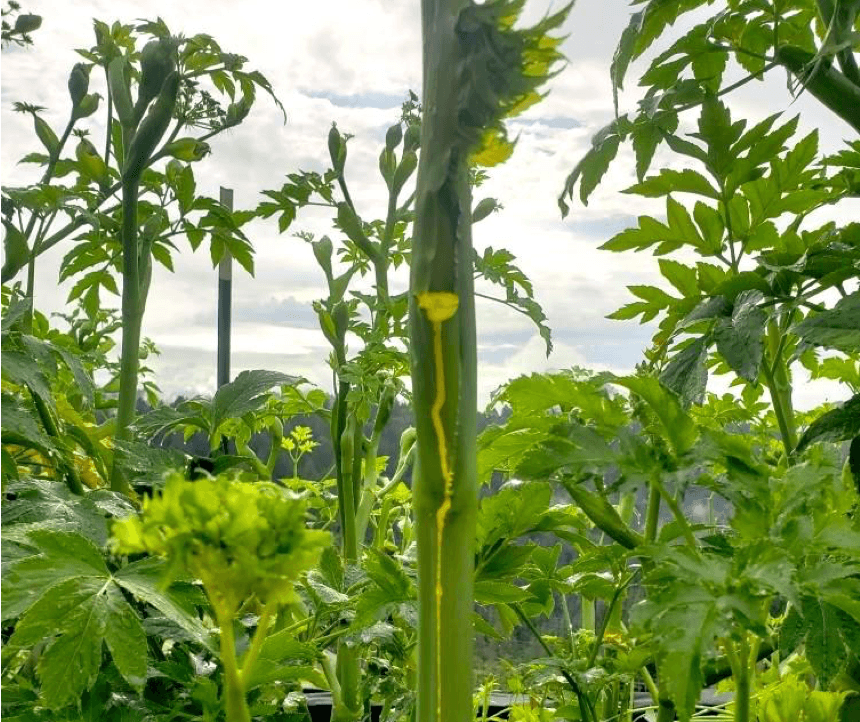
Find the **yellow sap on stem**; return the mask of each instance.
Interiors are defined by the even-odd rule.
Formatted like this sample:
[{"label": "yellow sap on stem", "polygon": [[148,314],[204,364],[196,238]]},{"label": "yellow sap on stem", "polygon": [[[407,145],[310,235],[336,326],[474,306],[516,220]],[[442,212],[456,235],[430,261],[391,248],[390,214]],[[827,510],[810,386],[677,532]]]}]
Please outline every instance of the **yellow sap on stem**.
[{"label": "yellow sap on stem", "polygon": [[426,292],[417,295],[418,305],[426,314],[433,327],[433,345],[435,372],[435,398],[431,408],[431,418],[436,435],[440,466],[444,484],[442,502],[436,512],[436,539],[437,543],[435,585],[436,609],[436,651],[437,718],[441,720],[442,695],[441,680],[441,650],[442,632],[441,605],[443,593],[442,576],[442,555],[443,535],[446,519],[452,503],[453,489],[453,477],[448,460],[448,454],[441,414],[445,401],[445,378],[442,339],[442,322],[451,319],[457,310],[459,301],[457,294],[449,292]]}]

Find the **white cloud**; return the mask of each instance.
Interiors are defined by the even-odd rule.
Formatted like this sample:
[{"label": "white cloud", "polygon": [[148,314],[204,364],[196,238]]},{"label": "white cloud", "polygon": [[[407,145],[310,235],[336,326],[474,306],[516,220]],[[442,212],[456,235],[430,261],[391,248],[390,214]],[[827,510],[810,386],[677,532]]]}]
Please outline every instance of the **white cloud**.
[{"label": "white cloud", "polygon": [[[379,99],[405,98],[407,89],[420,90],[420,17],[415,0],[328,0],[318,3],[215,0],[92,0],[70,3],[30,0],[27,9],[45,16],[32,49],[11,48],[2,55],[2,165],[4,186],[33,182],[39,168],[15,165],[22,154],[39,149],[29,117],[11,113],[12,101],[24,100],[49,107],[44,117],[56,128],[63,127],[69,103],[66,86],[69,69],[79,58],[73,50],[93,45],[92,18],[127,22],[161,15],[175,33],[214,35],[225,51],[241,53],[269,78],[289,117],[286,124],[272,101],[262,93],[246,123],[213,141],[213,154],[194,168],[199,192],[217,198],[220,185],[234,188],[236,208],[252,208],[259,202],[261,189],[280,187],[289,171],[326,169],[328,163],[326,138],[331,122],[356,136],[350,141],[347,175],[353,198],[366,219],[384,215],[386,196],[377,163],[384,129],[399,118],[399,102]],[[513,312],[479,303],[480,342],[492,359],[481,367],[482,394],[516,373],[577,364],[593,367],[617,359],[618,370],[629,369],[651,332],[635,324],[604,321],[604,316],[629,300],[624,284],[660,283],[655,259],[646,254],[609,254],[596,248],[619,230],[619,219],[663,211],[662,202],[618,193],[634,181],[632,153],[624,148],[586,207],[576,202],[567,221],[561,221],[556,201],[568,172],[589,147],[591,136],[614,115],[607,67],[630,10],[624,0],[579,0],[565,29],[570,35],[562,46],[571,63],[552,83],[549,96],[510,127],[520,142],[511,161],[492,172],[475,197],[495,196],[506,208],[475,226],[475,245],[510,248],[530,278],[556,332],[556,353],[548,362],[531,323]],[[235,276],[234,369],[269,365],[287,372],[305,374],[327,386],[326,349],[303,328],[260,323],[261,308],[291,298],[306,304],[324,294],[324,283],[309,247],[290,233],[302,229],[335,237],[328,209],[304,210],[288,235],[279,235],[274,221],[251,223],[246,230],[257,250],[255,280],[238,271]],[[183,246],[173,274],[157,270],[143,331],[166,349],[156,366],[166,375],[158,380],[164,389],[210,389],[214,384],[214,326],[217,283],[205,247],[193,255]],[[790,106],[781,78],[775,76],[764,85],[752,84],[731,99],[734,115],[760,117],[778,110],[801,112],[805,128],[821,127],[823,141],[832,149],[846,131],[806,96]],[[39,260],[36,304],[45,311],[61,310],[70,284],[56,285],[57,267],[69,244],[62,244]],[[641,63],[631,67],[621,109],[633,107]],[[529,2],[527,19],[535,19],[561,2]],[[398,290],[405,288],[405,273],[398,273],[393,285]],[[94,90],[104,79],[93,77]]]}]

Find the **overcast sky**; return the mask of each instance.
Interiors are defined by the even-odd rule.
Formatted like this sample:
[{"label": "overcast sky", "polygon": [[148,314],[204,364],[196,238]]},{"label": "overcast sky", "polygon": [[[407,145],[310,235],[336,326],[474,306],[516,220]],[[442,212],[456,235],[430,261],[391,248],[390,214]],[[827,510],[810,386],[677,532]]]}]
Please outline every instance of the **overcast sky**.
[{"label": "overcast sky", "polygon": [[[244,124],[212,141],[213,154],[194,166],[199,192],[217,198],[219,185],[234,189],[236,208],[255,208],[263,189],[280,187],[287,172],[328,168],[326,137],[331,121],[355,136],[350,142],[347,175],[354,200],[365,220],[384,216],[386,194],[376,163],[386,128],[396,121],[409,88],[421,93],[419,0],[335,0],[305,1],[147,0],[28,0],[23,7],[45,18],[31,48],[8,47],[2,54],[2,184],[19,185],[37,180],[34,166],[15,164],[25,153],[41,150],[29,117],[10,112],[14,100],[48,107],[44,116],[60,134],[68,113],[67,77],[80,49],[93,45],[92,19],[127,22],[162,17],[174,34],[210,33],[226,51],[242,54],[269,79],[289,115],[286,125],[276,106],[262,93]],[[630,299],[626,284],[661,284],[655,259],[645,254],[609,254],[596,248],[647,211],[659,215],[664,204],[618,193],[634,181],[632,157],[622,152],[587,208],[577,204],[562,222],[556,200],[568,172],[587,149],[591,135],[613,117],[608,69],[616,43],[629,18],[624,0],[579,0],[565,27],[568,67],[552,81],[550,97],[509,126],[520,142],[511,161],[493,170],[475,197],[495,196],[505,208],[474,227],[475,246],[511,249],[532,281],[554,332],[556,351],[546,360],[542,341],[531,323],[497,304],[477,299],[481,400],[500,384],[519,373],[577,365],[620,372],[632,371],[655,328],[603,318]],[[328,389],[331,376],[325,361],[329,351],[309,304],[325,294],[323,278],[307,245],[290,234],[299,230],[333,234],[328,213],[302,213],[287,234],[279,236],[275,222],[255,222],[246,229],[256,249],[256,278],[239,271],[234,277],[233,373],[246,368],[269,368],[303,375]],[[163,354],[152,362],[165,395],[211,393],[215,385],[217,279],[204,246],[194,255],[186,245],[175,259],[175,275],[156,267],[143,332],[155,341]],[[825,149],[836,149],[849,134],[847,127],[805,97],[791,105],[782,75],[731,96],[732,115],[756,120],[776,111],[802,114],[802,130],[819,127]],[[57,286],[58,261],[70,246],[62,244],[39,260],[35,304],[44,312],[62,310],[70,285]],[[846,396],[840,389],[820,383],[799,389],[800,406]],[[561,4],[530,0],[527,19],[534,19]],[[622,110],[631,107],[637,91],[634,83],[622,100]],[[98,118],[90,124],[95,138],[102,137]],[[106,94],[95,74],[90,89]],[[632,80],[642,68],[634,64],[628,76]]]}]

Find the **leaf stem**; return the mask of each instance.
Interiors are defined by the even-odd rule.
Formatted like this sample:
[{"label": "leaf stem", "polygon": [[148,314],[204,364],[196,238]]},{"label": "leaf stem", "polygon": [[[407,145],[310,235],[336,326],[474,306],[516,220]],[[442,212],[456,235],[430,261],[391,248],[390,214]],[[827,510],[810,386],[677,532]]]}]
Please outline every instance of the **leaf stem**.
[{"label": "leaf stem", "polygon": [[[597,722],[598,719],[591,702],[580,686],[573,677],[564,667],[560,667],[560,671],[577,697],[578,703],[585,722]],[[519,603],[514,603],[510,606],[538,642],[548,656],[554,659],[559,659],[553,651],[546,643],[539,631],[535,626],[531,619],[524,613]]]},{"label": "leaf stem", "polygon": [[242,663],[242,668],[240,674],[240,678],[244,686],[251,675],[255,664],[258,658],[268,632],[272,616],[272,604],[270,603],[265,605],[262,613],[258,621],[256,629],[249,648]]}]

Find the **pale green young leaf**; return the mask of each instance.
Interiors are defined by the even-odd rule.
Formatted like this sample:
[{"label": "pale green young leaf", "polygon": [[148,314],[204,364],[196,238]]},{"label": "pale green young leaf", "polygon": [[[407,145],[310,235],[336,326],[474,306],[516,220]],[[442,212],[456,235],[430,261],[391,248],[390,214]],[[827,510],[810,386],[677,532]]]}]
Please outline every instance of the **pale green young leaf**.
[{"label": "pale green young leaf", "polygon": [[660,259],[658,263],[661,273],[685,298],[698,297],[700,293],[698,286],[696,272],[694,269],[676,261],[665,259]]},{"label": "pale green young leaf", "polygon": [[701,232],[706,247],[711,253],[716,254],[722,250],[722,243],[725,226],[722,214],[715,209],[701,202],[697,202],[694,207],[694,211],[693,216]]},{"label": "pale green young leaf", "polygon": [[699,249],[703,248],[702,239],[687,210],[683,205],[669,196],[667,199],[667,222],[674,238],[682,241]]}]

